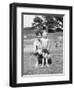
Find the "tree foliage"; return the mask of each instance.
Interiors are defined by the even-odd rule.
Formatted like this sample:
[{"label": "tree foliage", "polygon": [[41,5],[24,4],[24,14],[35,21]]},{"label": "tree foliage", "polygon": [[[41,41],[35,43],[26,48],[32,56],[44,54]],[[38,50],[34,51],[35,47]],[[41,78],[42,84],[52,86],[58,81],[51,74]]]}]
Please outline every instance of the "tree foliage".
[{"label": "tree foliage", "polygon": [[[42,15],[42,18],[37,16],[37,17],[34,18],[33,21],[32,25],[34,28],[39,30],[40,28],[40,30],[45,29],[49,30],[48,31],[52,30],[51,31],[63,30],[63,16],[59,15],[54,15],[56,16],[52,15]],[[43,18],[45,19],[42,19]]]}]

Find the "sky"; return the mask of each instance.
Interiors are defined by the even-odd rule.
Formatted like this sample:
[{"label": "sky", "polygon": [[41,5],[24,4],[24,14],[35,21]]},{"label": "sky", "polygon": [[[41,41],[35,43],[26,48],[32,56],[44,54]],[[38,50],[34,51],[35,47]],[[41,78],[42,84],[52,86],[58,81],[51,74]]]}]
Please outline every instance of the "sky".
[{"label": "sky", "polygon": [[34,19],[36,15],[24,15],[23,20],[24,18],[24,24],[23,22],[24,26],[25,27],[31,27],[33,22],[33,18]]},{"label": "sky", "polygon": [[45,19],[40,15],[24,15],[23,17],[24,21],[23,25],[24,23],[24,28],[27,27],[31,27],[33,22],[33,19],[37,16],[43,19]]}]

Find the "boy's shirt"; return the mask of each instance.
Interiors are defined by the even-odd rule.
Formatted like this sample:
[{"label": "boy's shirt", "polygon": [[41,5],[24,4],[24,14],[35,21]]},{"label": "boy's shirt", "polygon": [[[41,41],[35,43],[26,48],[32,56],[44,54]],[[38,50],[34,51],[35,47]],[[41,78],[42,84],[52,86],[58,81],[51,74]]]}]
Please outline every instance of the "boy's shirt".
[{"label": "boy's shirt", "polygon": [[48,49],[48,38],[41,38],[42,49]]},{"label": "boy's shirt", "polygon": [[37,52],[37,51],[42,49],[41,40],[39,39],[35,39],[33,45],[33,49],[34,53]]}]

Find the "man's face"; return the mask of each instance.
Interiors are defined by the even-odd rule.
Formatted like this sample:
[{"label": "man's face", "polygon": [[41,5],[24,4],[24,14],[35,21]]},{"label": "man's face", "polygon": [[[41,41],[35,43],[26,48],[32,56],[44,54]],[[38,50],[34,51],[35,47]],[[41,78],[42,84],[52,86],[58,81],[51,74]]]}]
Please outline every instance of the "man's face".
[{"label": "man's face", "polygon": [[44,34],[43,32],[43,36],[42,34],[43,38],[47,38],[47,32],[45,32]]},{"label": "man's face", "polygon": [[38,34],[37,38],[38,37],[39,40],[41,38],[41,34]]}]

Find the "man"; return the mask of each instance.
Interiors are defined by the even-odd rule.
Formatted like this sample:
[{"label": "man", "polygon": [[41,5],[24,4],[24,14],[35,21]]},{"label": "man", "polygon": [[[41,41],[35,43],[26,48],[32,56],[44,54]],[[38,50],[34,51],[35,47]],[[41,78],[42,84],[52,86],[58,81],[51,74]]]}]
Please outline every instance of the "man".
[{"label": "man", "polygon": [[49,41],[48,43],[49,39],[48,41],[48,35],[47,31],[43,31],[41,40],[42,52],[43,57],[42,64],[47,66],[48,68],[50,63],[51,65],[51,57],[49,51]]}]

